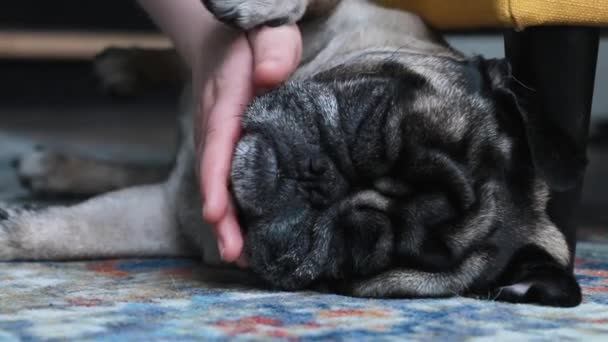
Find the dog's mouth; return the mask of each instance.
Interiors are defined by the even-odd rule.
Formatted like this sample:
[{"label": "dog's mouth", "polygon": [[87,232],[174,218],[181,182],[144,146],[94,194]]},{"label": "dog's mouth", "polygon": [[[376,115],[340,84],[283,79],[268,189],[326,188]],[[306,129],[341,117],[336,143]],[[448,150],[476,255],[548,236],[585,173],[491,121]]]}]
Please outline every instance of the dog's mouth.
[{"label": "dog's mouth", "polygon": [[350,279],[371,276],[393,267],[410,267],[413,260],[419,261],[417,267],[433,268],[437,263],[451,266],[456,260],[449,260],[450,254],[444,250],[434,251],[421,258],[428,232],[444,230],[446,225],[461,221],[477,200],[473,186],[457,163],[442,154],[436,153],[414,162],[405,181],[395,177],[387,177],[354,187],[337,169],[332,161],[324,157],[292,157],[287,162],[270,138],[249,131],[240,141],[233,162],[232,182],[234,195],[241,215],[241,226],[247,231],[246,250],[252,269],[271,284],[284,289],[301,289],[320,279]]},{"label": "dog's mouth", "polygon": [[245,224],[247,228],[246,252],[252,269],[269,283],[280,288],[292,290],[304,288],[318,280],[341,279],[371,275],[384,269],[390,265],[394,249],[394,230],[387,212],[390,200],[374,190],[364,190],[350,195],[322,210],[303,206],[292,206],[286,201],[279,214],[258,219],[249,219]]},{"label": "dog's mouth", "polygon": [[330,159],[319,155],[318,151],[314,153],[299,153],[285,146],[277,146],[276,138],[259,133],[246,132],[239,142],[233,159],[232,180],[233,193],[240,215],[242,228],[247,231],[246,250],[251,268],[271,284],[286,289],[297,289],[305,287],[323,275],[331,253],[330,249],[334,240],[333,234],[340,207],[340,201],[348,189],[348,184]]}]

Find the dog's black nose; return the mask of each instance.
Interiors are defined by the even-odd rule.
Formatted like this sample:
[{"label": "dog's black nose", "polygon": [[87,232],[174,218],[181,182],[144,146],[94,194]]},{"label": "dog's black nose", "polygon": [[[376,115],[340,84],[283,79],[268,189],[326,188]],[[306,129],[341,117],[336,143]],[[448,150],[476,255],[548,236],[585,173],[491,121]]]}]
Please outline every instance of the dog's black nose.
[{"label": "dog's black nose", "polygon": [[314,206],[321,208],[327,207],[332,201],[338,189],[336,182],[337,175],[332,169],[332,163],[327,156],[315,156],[304,159],[301,164],[299,172],[299,176],[300,182],[304,191],[307,192],[309,199]]},{"label": "dog's black nose", "polygon": [[312,174],[319,176],[323,174],[330,169],[330,162],[328,158],[324,157],[314,157],[316,158],[311,158],[307,160],[308,166],[308,171]]}]

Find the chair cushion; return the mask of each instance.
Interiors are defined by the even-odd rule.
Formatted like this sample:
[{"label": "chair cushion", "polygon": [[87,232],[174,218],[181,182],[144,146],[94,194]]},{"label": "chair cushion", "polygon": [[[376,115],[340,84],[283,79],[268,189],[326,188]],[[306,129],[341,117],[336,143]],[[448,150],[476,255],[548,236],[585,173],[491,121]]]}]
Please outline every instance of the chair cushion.
[{"label": "chair cushion", "polygon": [[399,8],[417,13],[433,26],[439,29],[466,29],[512,27],[519,30],[531,26],[554,25],[601,26],[608,26],[608,0],[376,0],[386,6]]}]

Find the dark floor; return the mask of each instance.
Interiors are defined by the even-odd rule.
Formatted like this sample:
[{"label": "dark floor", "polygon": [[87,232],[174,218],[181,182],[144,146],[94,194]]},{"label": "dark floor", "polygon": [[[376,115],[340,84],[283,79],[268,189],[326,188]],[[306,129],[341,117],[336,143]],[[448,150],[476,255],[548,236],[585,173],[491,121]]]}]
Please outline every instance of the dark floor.
[{"label": "dark floor", "polygon": [[[152,89],[134,98],[115,98],[101,92],[93,76],[89,63],[74,63],[4,62],[0,62],[0,74],[2,78],[0,85],[0,197],[10,189],[14,190],[18,183],[8,164],[11,158],[32,148],[35,143],[103,158],[107,158],[145,162],[160,162],[170,160],[175,144],[176,122],[175,118],[176,92],[170,89]],[[608,138],[608,127],[605,134],[598,135],[589,150],[590,159],[579,220],[582,226],[596,229],[608,226],[608,179]]]}]

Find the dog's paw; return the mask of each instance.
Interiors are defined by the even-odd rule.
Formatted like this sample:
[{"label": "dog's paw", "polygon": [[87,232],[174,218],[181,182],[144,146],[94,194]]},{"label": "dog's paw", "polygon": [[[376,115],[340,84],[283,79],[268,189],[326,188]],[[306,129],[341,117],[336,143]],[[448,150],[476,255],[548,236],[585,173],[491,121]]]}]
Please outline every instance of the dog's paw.
[{"label": "dog's paw", "polygon": [[7,208],[3,208],[0,203],[0,261],[8,261],[13,259],[19,248],[18,240],[16,237],[16,232],[17,230],[15,224],[12,220],[12,218],[15,214],[11,209]]},{"label": "dog's paw", "polygon": [[72,189],[72,184],[69,158],[63,154],[50,151],[38,146],[34,151],[24,155],[14,161],[14,165],[20,182],[24,188],[37,195],[58,195],[70,193]]},{"label": "dog's paw", "polygon": [[269,26],[274,27],[294,23],[301,19],[306,11],[307,1],[303,0],[203,0],[204,4],[215,17],[225,23],[243,30],[249,30],[259,26]]},{"label": "dog's paw", "polygon": [[27,205],[21,206],[10,205],[0,202],[0,261],[9,261],[22,258],[24,249],[21,242],[22,240],[20,236],[20,222],[21,218],[37,210],[37,209],[32,206]]},{"label": "dog's paw", "polygon": [[141,79],[136,66],[138,58],[138,49],[108,48],[95,57],[93,64],[95,73],[104,91],[110,94],[120,96],[129,96],[135,94],[141,87]]},{"label": "dog's paw", "polygon": [[574,276],[570,272],[554,267],[543,269],[538,269],[532,274],[528,275],[516,283],[511,285],[501,287],[495,291],[495,296],[496,300],[514,303],[525,303],[559,307],[573,307],[581,304],[582,296],[580,287]]}]

